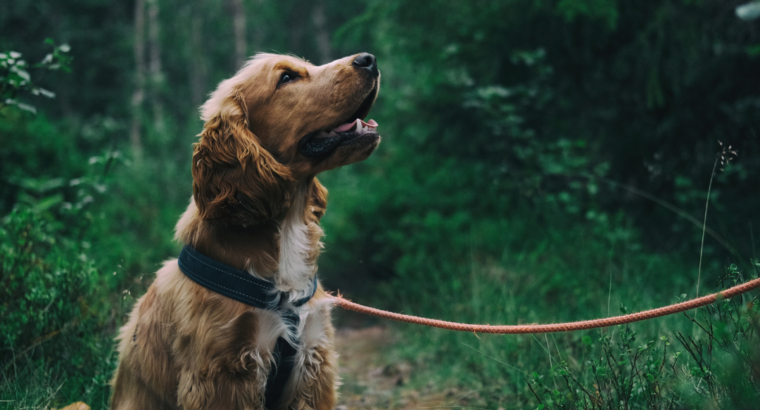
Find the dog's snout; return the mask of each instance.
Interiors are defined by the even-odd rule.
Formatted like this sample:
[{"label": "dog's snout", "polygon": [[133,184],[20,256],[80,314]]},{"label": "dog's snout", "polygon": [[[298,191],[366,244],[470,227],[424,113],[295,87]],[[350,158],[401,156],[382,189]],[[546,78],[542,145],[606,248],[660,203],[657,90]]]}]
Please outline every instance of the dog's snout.
[{"label": "dog's snout", "polygon": [[361,53],[353,60],[352,65],[358,69],[365,69],[369,71],[376,77],[379,75],[375,56],[371,54],[367,53]]}]

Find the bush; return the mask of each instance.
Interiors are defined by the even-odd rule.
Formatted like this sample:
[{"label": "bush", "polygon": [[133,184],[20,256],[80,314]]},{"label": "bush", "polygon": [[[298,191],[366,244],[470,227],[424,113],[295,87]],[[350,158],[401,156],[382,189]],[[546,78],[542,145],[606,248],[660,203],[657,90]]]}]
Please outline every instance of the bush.
[{"label": "bush", "polygon": [[17,355],[22,355],[37,346],[63,333],[69,332],[93,316],[87,299],[95,290],[98,276],[93,264],[83,252],[82,245],[59,235],[48,220],[44,219],[28,208],[17,208],[3,220],[0,230],[0,299],[4,300],[0,308],[0,331],[3,336],[1,361],[5,362]]},{"label": "bush", "polygon": [[[752,296],[745,295],[715,303],[685,315],[695,325],[690,329],[664,333],[674,335],[678,343],[671,345],[667,336],[660,336],[660,342],[647,338],[642,341],[630,325],[619,326],[613,330],[612,335],[601,333],[597,344],[587,335],[572,347],[574,357],[590,357],[590,359],[571,365],[563,360],[549,370],[549,378],[534,372],[531,377],[532,392],[541,404],[560,409],[611,409],[636,408],[659,409],[698,408],[753,408],[760,398],[758,334],[760,327],[760,309]],[[735,265],[731,265],[719,282],[718,290],[724,290],[745,281]]]},{"label": "bush", "polygon": [[113,329],[109,295],[104,293],[98,272],[85,252],[88,245],[63,235],[52,220],[26,207],[18,207],[3,219],[0,228],[0,332],[0,365],[3,375],[0,385],[0,399],[7,400],[15,407],[24,404],[36,406],[50,404],[38,401],[57,396],[45,391],[38,391],[38,386],[45,390],[54,385],[59,387],[67,386],[60,396],[89,397],[96,393],[103,397],[108,396],[106,385],[113,366],[111,334],[102,329]]}]

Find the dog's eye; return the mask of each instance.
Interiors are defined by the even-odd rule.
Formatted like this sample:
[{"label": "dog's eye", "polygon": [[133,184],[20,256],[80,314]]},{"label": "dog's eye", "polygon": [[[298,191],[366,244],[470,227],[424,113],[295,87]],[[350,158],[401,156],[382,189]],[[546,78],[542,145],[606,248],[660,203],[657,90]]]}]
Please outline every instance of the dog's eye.
[{"label": "dog's eye", "polygon": [[293,81],[298,77],[295,73],[289,72],[284,72],[281,76],[278,85],[280,85]]}]

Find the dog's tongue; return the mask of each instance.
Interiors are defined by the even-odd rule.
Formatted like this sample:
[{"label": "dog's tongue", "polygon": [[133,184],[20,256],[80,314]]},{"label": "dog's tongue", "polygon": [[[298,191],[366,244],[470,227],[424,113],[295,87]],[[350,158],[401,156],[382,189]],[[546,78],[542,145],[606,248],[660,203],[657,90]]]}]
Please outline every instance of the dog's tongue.
[{"label": "dog's tongue", "polygon": [[323,131],[316,131],[304,137],[303,142],[299,148],[302,155],[311,158],[322,158],[333,152],[341,144],[365,134],[376,131],[378,123],[373,120],[367,122],[357,119],[356,120],[339,126],[327,133]]},{"label": "dog's tongue", "polygon": [[339,133],[348,131],[353,128],[358,130],[366,128],[375,129],[379,124],[372,119],[370,119],[368,123],[358,118],[353,122],[346,123],[339,126],[331,131]]}]

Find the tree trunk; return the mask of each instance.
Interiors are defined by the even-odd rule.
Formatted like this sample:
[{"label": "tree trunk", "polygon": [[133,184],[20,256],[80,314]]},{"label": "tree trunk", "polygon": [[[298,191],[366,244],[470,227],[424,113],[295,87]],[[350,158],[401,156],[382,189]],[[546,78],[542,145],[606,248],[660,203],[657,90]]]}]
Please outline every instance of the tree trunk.
[{"label": "tree trunk", "polygon": [[298,7],[300,3],[292,9],[288,16],[289,27],[287,28],[289,36],[289,52],[291,53],[303,55],[302,52],[301,47],[304,28],[307,22],[305,14],[309,11],[305,12],[303,7]]},{"label": "tree trunk", "polygon": [[[264,46],[266,38],[266,29],[265,25],[261,23],[259,17],[259,24],[253,24],[253,51],[259,52],[265,50]],[[254,5],[255,13],[263,14],[262,10],[264,6],[263,0],[253,0]]]},{"label": "tree trunk", "polygon": [[142,154],[141,121],[141,114],[145,91],[145,58],[144,54],[145,42],[144,29],[145,31],[145,4],[144,0],[136,0],[134,12],[134,23],[135,31],[133,48],[136,68],[135,71],[135,84],[131,100],[132,116],[132,123],[130,133],[130,141],[135,158],[139,159]]},{"label": "tree trunk", "polygon": [[207,68],[203,44],[204,33],[203,26],[204,0],[195,0],[193,7],[190,27],[191,31],[190,36],[190,54],[189,73],[192,103],[194,107],[198,107],[203,101],[206,90],[206,86]]},{"label": "tree trunk", "polygon": [[230,9],[233,19],[235,46],[235,69],[240,68],[246,59],[247,55],[246,30],[246,15],[243,0],[230,0]]},{"label": "tree trunk", "polygon": [[161,73],[160,42],[159,37],[160,33],[159,10],[158,0],[147,0],[148,8],[149,27],[148,31],[149,36],[150,58],[149,68],[151,76],[155,76]]},{"label": "tree trunk", "polygon": [[320,64],[324,64],[333,60],[331,47],[330,34],[326,26],[326,22],[325,5],[324,0],[315,0],[312,18],[316,33],[316,38],[315,38],[319,52],[320,60]]},{"label": "tree trunk", "polygon": [[149,73],[151,89],[151,100],[153,111],[154,126],[159,135],[164,132],[164,122],[163,107],[161,99],[163,82],[162,73],[161,57],[160,36],[159,5],[157,0],[147,0],[148,10],[148,20],[149,52],[150,56],[149,67]]}]

